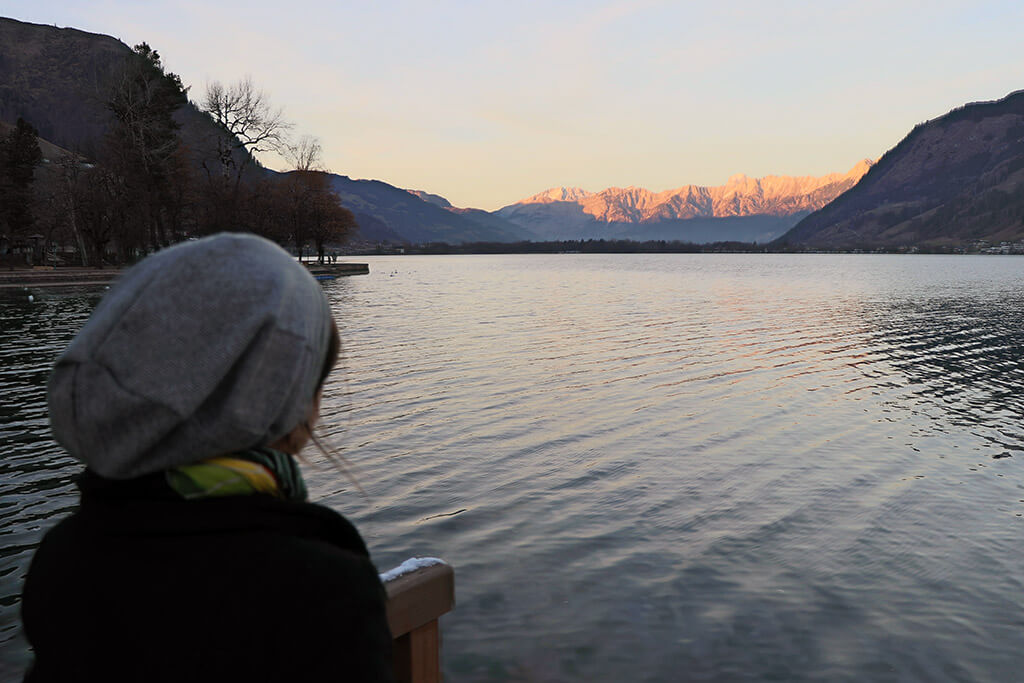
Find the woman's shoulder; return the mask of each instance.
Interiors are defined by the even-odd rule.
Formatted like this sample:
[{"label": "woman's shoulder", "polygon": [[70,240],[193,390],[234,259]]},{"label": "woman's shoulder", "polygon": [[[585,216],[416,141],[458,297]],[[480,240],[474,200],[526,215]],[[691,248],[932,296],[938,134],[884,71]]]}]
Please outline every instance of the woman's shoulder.
[{"label": "woman's shoulder", "polygon": [[322,542],[363,556],[367,555],[365,543],[353,524],[338,512],[322,504],[283,499],[267,494],[216,496],[188,500],[175,493],[167,486],[162,473],[122,481],[106,480],[86,470],[78,481],[82,494],[80,508],[65,522],[79,535],[110,535],[126,541],[149,537],[220,536],[238,534],[274,535]]},{"label": "woman's shoulder", "polygon": [[[391,640],[387,624],[385,591],[355,527],[334,510],[317,504],[280,501],[261,495],[195,501],[155,501],[132,503],[131,513],[122,507],[117,526],[102,522],[103,509],[87,504],[47,535],[30,572],[23,601],[24,622],[41,663],[53,666],[58,653],[72,652],[98,672],[109,664],[91,633],[117,634],[120,651],[132,652],[120,664],[125,670],[142,669],[174,652],[171,679],[193,667],[208,668],[206,680],[241,678],[240,671],[270,680],[323,680],[351,671],[355,680],[388,680]],[[218,644],[218,659],[211,661],[202,646],[213,641]],[[301,672],[283,669],[288,662],[299,662]],[[259,642],[261,657],[253,659],[253,642]]]},{"label": "woman's shoulder", "polygon": [[87,599],[88,591],[105,593],[113,603],[153,594],[158,587],[165,599],[175,602],[215,596],[220,602],[245,598],[254,587],[272,592],[285,585],[292,599],[275,605],[281,613],[317,614],[329,620],[342,606],[351,613],[382,611],[385,592],[359,532],[344,516],[321,504],[280,500],[260,495],[224,497],[190,501],[169,499],[121,499],[116,503],[86,498],[78,510],[46,534],[34,558],[27,586],[27,597],[69,604]]}]

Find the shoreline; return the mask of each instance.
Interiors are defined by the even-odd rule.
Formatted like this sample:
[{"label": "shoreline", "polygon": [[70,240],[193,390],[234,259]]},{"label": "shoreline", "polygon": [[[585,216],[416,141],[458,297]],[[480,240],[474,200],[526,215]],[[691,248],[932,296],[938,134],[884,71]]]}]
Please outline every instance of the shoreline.
[{"label": "shoreline", "polygon": [[[100,269],[94,268],[70,267],[52,268],[46,267],[0,270],[0,290],[24,288],[64,287],[106,285],[118,277],[125,269],[116,267]],[[369,264],[346,262],[330,264],[303,263],[314,276],[322,276],[337,277],[369,273]]]},{"label": "shoreline", "polygon": [[0,289],[33,288],[63,286],[87,286],[108,284],[124,271],[119,268],[100,269],[92,268],[65,268],[55,269],[46,267],[44,268],[0,270]]}]

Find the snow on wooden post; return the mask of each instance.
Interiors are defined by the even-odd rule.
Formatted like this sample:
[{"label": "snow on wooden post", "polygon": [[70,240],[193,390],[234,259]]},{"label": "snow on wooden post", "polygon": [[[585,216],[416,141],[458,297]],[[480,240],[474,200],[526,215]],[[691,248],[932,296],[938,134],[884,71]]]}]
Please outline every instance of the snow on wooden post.
[{"label": "snow on wooden post", "polygon": [[387,616],[394,641],[394,658],[396,679],[401,683],[435,683],[441,681],[440,660],[440,632],[438,618],[454,608],[454,572],[451,566],[436,558],[414,558],[404,562],[399,566],[381,575],[388,597]]}]

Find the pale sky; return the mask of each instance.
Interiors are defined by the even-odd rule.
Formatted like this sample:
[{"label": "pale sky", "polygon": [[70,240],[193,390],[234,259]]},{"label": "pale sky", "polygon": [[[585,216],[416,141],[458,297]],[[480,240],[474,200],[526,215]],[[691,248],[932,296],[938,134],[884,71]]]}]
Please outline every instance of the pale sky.
[{"label": "pale sky", "polygon": [[[633,185],[659,191],[688,184],[720,185],[732,175],[817,175],[846,171],[862,158],[877,158],[919,123],[970,101],[998,99],[1024,86],[1024,3],[946,0],[659,2],[531,2],[329,2],[325,0],[256,1],[0,0],[0,16],[112,35],[131,45],[145,41],[160,52],[168,69],[180,75],[197,101],[209,81],[233,82],[249,74],[295,125],[296,133],[319,136],[330,171],[443,195],[456,205],[492,210],[554,186],[578,186],[591,191]],[[266,157],[267,166],[282,168],[281,160]]]}]

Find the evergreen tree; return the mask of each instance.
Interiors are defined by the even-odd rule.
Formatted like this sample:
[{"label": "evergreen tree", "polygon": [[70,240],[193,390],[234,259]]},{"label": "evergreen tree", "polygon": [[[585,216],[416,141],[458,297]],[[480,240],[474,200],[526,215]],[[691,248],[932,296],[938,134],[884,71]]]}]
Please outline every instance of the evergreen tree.
[{"label": "evergreen tree", "polygon": [[32,207],[32,191],[35,169],[42,161],[42,153],[38,143],[36,129],[20,117],[11,132],[0,140],[0,220],[3,224],[8,244],[12,244],[18,235],[24,236],[28,234],[33,224]]},{"label": "evergreen tree", "polygon": [[179,125],[173,118],[174,112],[187,102],[186,91],[177,75],[165,71],[158,53],[144,42],[134,47],[135,54],[129,59],[110,92],[108,106],[114,115],[115,125],[108,136],[101,162],[121,180],[114,185],[133,218],[124,224],[131,234],[117,235],[118,244],[148,244],[154,249],[169,244],[180,230],[180,193],[174,185],[185,181],[184,165],[180,150]]}]

